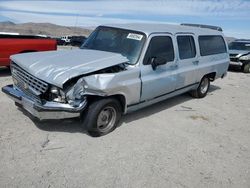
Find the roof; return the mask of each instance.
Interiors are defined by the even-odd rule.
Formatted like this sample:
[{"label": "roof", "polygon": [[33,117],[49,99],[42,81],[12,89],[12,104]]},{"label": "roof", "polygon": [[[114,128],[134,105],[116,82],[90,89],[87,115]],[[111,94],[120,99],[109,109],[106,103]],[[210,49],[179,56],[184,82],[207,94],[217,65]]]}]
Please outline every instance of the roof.
[{"label": "roof", "polygon": [[208,35],[220,35],[223,33],[221,32],[216,30],[204,28],[200,28],[196,27],[179,25],[164,24],[160,24],[142,23],[132,23],[130,24],[114,24],[104,25],[106,26],[119,28],[124,29],[133,30],[145,33],[148,36],[153,33],[162,33],[167,32],[173,34],[186,32],[184,33],[192,33]]}]

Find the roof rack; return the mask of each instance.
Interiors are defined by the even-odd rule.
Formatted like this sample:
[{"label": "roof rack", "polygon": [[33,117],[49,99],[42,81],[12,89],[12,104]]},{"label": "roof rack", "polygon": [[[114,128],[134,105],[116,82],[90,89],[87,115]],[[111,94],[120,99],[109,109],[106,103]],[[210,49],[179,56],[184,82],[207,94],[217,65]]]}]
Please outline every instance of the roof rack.
[{"label": "roof rack", "polygon": [[179,25],[188,26],[195,27],[204,28],[211,29],[219,31],[223,32],[221,31],[223,31],[221,27],[208,25],[198,24],[192,24],[186,23],[182,23]]}]

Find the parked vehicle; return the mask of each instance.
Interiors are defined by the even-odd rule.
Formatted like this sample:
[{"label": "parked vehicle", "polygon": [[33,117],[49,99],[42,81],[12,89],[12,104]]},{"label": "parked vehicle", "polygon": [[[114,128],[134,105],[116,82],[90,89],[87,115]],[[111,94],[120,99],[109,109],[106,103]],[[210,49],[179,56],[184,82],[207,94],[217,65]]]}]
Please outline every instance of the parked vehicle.
[{"label": "parked vehicle", "polygon": [[250,73],[250,40],[243,39],[239,39],[234,41],[229,44],[230,62],[230,68],[236,67],[240,68],[243,72],[248,73]]},{"label": "parked vehicle", "polygon": [[70,45],[74,46],[78,46],[79,47],[84,43],[87,38],[84,36],[72,36],[71,38]]},{"label": "parked vehicle", "polygon": [[60,38],[53,38],[57,41],[57,45],[64,45],[65,43],[65,41]]},{"label": "parked vehicle", "polygon": [[85,36],[65,36],[63,37],[59,38],[61,39],[57,39],[57,44],[60,45],[66,45],[79,46],[79,47],[85,42],[86,38]]},{"label": "parked vehicle", "polygon": [[63,45],[67,45],[70,44],[71,40],[71,36],[63,36],[62,38],[61,36],[61,41],[63,41]]},{"label": "parked vehicle", "polygon": [[14,35],[0,35],[0,66],[10,66],[10,56],[14,54],[43,51],[55,50],[57,49],[57,45],[55,40],[46,38],[39,36],[34,36]]},{"label": "parked vehicle", "polygon": [[91,135],[96,136],[104,135],[115,129],[122,115],[185,92],[190,92],[193,97],[202,98],[206,96],[211,82],[218,78],[222,78],[226,75],[229,64],[229,53],[222,32],[210,29],[199,28],[187,26],[146,24],[127,24],[123,25],[100,26],[94,31],[80,49],[67,51],[43,52],[32,54],[15,55],[11,57],[12,61],[11,67],[14,84],[3,87],[2,91],[12,98],[17,104],[39,119],[56,119],[78,117],[83,118],[83,125]]}]

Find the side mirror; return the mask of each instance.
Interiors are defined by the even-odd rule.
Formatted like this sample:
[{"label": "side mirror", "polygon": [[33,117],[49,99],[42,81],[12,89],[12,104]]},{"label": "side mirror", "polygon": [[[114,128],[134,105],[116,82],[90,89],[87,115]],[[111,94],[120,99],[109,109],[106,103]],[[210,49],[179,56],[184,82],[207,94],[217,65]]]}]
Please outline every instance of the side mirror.
[{"label": "side mirror", "polygon": [[151,61],[151,65],[154,71],[155,69],[156,71],[156,67],[160,65],[163,65],[167,63],[166,59],[161,57],[152,57],[150,61]]}]

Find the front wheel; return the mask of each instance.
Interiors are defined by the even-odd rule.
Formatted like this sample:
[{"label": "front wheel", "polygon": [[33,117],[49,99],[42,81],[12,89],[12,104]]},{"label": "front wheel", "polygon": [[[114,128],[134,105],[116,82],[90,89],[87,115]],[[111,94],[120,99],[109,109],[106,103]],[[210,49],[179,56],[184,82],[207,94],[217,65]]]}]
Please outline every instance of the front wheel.
[{"label": "front wheel", "polygon": [[120,102],[113,98],[105,98],[107,99],[102,99],[95,101],[89,105],[88,109],[83,112],[83,125],[87,130],[91,136],[95,136],[96,137],[105,135],[111,132],[116,128],[119,121],[121,117],[121,107]]},{"label": "front wheel", "polygon": [[206,96],[210,86],[210,80],[209,78],[205,76],[206,77],[203,77],[197,89],[190,92],[191,96],[195,98],[202,98]]}]

